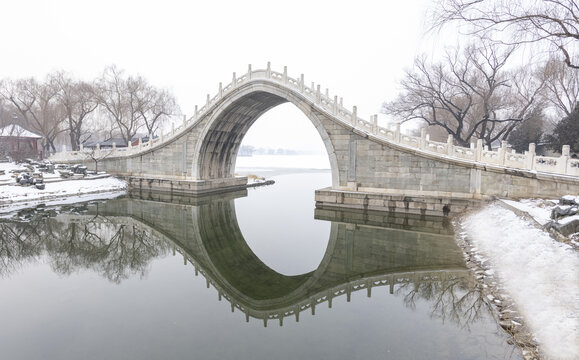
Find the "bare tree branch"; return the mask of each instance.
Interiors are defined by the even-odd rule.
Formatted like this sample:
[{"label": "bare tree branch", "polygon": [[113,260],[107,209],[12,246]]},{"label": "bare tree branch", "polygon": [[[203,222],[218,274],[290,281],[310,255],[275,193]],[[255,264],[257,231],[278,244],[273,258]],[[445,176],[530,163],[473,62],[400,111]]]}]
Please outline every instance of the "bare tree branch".
[{"label": "bare tree branch", "polygon": [[577,58],[579,47],[579,8],[575,0],[440,0],[435,4],[432,28],[440,28],[449,23],[457,23],[465,25],[466,33],[490,40],[498,44],[514,45],[519,44],[536,44],[555,53],[562,55],[562,59],[570,68],[579,69]]},{"label": "bare tree branch", "polygon": [[424,56],[416,59],[414,69],[407,72],[401,83],[402,92],[396,100],[383,105],[383,111],[404,122],[417,119],[425,122],[429,125],[443,128],[459,145],[468,146],[473,137],[483,139],[487,146],[498,140],[505,140],[519,122],[524,121],[537,106],[542,106],[538,94],[544,86],[544,82],[535,80],[534,74],[522,68],[514,71],[504,70],[508,60],[515,48],[500,48],[492,44],[483,44],[479,46],[470,46],[461,51],[457,49],[448,52],[441,63],[429,64]]}]

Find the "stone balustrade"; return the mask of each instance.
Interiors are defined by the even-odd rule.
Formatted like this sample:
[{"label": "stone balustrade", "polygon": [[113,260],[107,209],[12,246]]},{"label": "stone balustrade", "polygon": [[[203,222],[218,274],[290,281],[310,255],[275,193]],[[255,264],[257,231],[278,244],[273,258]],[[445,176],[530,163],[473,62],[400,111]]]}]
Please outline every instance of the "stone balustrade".
[{"label": "stone balustrade", "polygon": [[535,144],[530,144],[529,149],[523,154],[517,153],[507,148],[507,144],[503,141],[500,148],[495,151],[485,150],[481,138],[469,148],[454,145],[452,136],[445,142],[432,141],[424,130],[419,137],[401,133],[400,124],[390,124],[386,127],[378,126],[377,115],[370,116],[370,122],[358,117],[356,105],[350,110],[343,106],[343,100],[336,95],[331,97],[327,88],[323,93],[320,85],[312,82],[310,86],[306,85],[303,73],[298,79],[287,76],[287,67],[281,72],[272,71],[269,61],[266,69],[253,70],[250,64],[246,73],[238,77],[234,71],[231,83],[224,86],[220,82],[217,94],[213,96],[207,94],[206,102],[202,107],[195,106],[194,115],[188,118],[184,116],[182,124],[176,127],[173,123],[169,132],[163,133],[155,140],[151,135],[148,142],[139,141],[137,146],[131,146],[130,142],[126,148],[98,149],[58,152],[49,159],[54,162],[69,162],[86,160],[92,158],[98,159],[133,156],[160,147],[185,133],[216,106],[223,97],[240,87],[255,81],[266,81],[281,85],[299,94],[314,104],[317,110],[324,112],[343,125],[367,136],[431,156],[477,163],[493,166],[564,175],[579,176],[579,159],[570,159],[569,146],[564,146],[560,157],[537,156],[535,152]]}]

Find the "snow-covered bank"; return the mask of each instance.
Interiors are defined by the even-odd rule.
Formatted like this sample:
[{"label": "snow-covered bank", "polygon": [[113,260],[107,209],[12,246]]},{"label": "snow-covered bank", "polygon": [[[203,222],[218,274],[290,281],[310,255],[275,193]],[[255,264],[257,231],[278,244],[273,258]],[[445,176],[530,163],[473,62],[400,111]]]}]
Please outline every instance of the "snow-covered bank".
[{"label": "snow-covered bank", "polygon": [[518,201],[503,199],[502,202],[519,210],[525,212],[531,216],[537,223],[543,226],[551,221],[551,210],[558,204],[558,200],[529,199],[523,199]]},{"label": "snow-covered bank", "polygon": [[47,206],[57,206],[74,204],[95,201],[102,201],[112,199],[126,195],[125,189],[120,191],[110,191],[95,193],[84,193],[84,194],[50,198],[19,202],[12,203],[7,205],[0,205],[0,218],[5,217],[10,218],[12,213],[25,209],[33,208],[40,205]]},{"label": "snow-covered bank", "polygon": [[58,198],[77,196],[82,196],[88,194],[111,192],[117,194],[126,190],[127,185],[126,182],[112,177],[89,180],[72,180],[46,184],[46,187],[43,191],[31,186],[4,186],[0,187],[0,212],[11,211],[17,207],[21,207],[22,203],[32,203],[30,205],[42,201]]},{"label": "snow-covered bank", "polygon": [[54,202],[62,203],[65,202],[69,203],[94,199],[116,197],[123,194],[127,187],[126,182],[112,177],[102,178],[73,180],[71,179],[61,179],[58,174],[45,174],[45,189],[40,190],[33,186],[24,186],[16,185],[10,170],[21,168],[21,166],[11,163],[0,163],[0,170],[4,170],[4,174],[0,176],[0,213],[8,212],[27,207],[35,206],[39,203]]},{"label": "snow-covered bank", "polygon": [[485,257],[498,278],[505,292],[512,298],[535,337],[543,354],[549,359],[576,359],[579,353],[579,255],[571,246],[554,241],[548,234],[512,212],[496,204],[493,204],[463,220],[462,225],[479,256]]}]

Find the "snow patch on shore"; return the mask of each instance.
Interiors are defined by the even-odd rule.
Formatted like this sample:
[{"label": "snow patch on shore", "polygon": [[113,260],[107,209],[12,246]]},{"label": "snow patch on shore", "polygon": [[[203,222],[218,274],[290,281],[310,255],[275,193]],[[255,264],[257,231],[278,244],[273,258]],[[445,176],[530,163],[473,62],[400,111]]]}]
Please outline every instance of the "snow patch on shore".
[{"label": "snow patch on shore", "polygon": [[[45,182],[45,190],[40,190],[33,186],[24,186],[16,185],[11,173],[8,171],[21,167],[12,163],[0,163],[0,170],[5,170],[5,175],[0,175],[3,185],[0,183],[0,213],[5,213],[20,209],[37,205],[41,203],[71,203],[96,199],[114,198],[124,194],[127,187],[126,182],[113,177],[93,179],[67,180],[55,182]],[[47,178],[59,177],[58,175],[46,174]]]},{"label": "snow patch on shore", "polygon": [[465,219],[463,225],[478,252],[488,259],[504,286],[505,290],[513,299],[526,320],[546,356],[553,359],[575,359],[579,351],[579,255],[571,246],[557,242],[546,233],[530,224],[510,211],[496,204],[493,204]]},{"label": "snow patch on shore", "polygon": [[557,200],[527,199],[523,199],[518,201],[503,199],[501,201],[515,208],[527,213],[537,221],[541,225],[545,225],[551,221],[551,213],[553,209],[560,202]]},{"label": "snow patch on shore", "polygon": [[110,191],[126,190],[126,182],[112,177],[99,179],[89,180],[75,180],[52,183],[47,183],[45,190],[39,190],[32,186],[3,186],[0,190],[0,204],[15,202],[49,198],[64,196],[79,195],[83,194]]}]

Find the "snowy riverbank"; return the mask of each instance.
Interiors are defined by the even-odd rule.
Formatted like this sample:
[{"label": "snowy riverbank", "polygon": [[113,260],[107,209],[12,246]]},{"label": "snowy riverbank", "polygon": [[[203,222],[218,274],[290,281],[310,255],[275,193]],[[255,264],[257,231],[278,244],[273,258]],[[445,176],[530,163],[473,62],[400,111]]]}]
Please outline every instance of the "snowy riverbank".
[{"label": "snowy riverbank", "polygon": [[520,314],[521,319],[532,333],[541,354],[548,359],[576,359],[579,352],[579,253],[570,245],[556,241],[538,225],[546,224],[551,207],[547,202],[536,200],[528,200],[519,202],[507,201],[509,205],[528,213],[536,222],[527,220],[497,203],[491,205],[462,219],[461,224],[463,231],[460,237],[469,244],[468,259],[479,264],[482,269],[480,277],[486,279],[492,290],[500,299],[495,302],[503,311],[500,318],[511,323],[506,325],[512,330],[518,326],[518,317],[504,316],[508,310],[503,302],[512,302]]},{"label": "snowy riverbank", "polygon": [[22,208],[34,206],[40,203],[60,201],[73,202],[90,200],[91,199],[116,197],[123,194],[127,187],[126,182],[112,177],[89,179],[60,179],[56,177],[44,176],[49,181],[45,181],[45,189],[40,190],[32,186],[25,186],[15,185],[15,181],[9,171],[20,166],[10,163],[0,163],[0,170],[4,170],[5,174],[0,176],[0,213],[7,212]]}]

